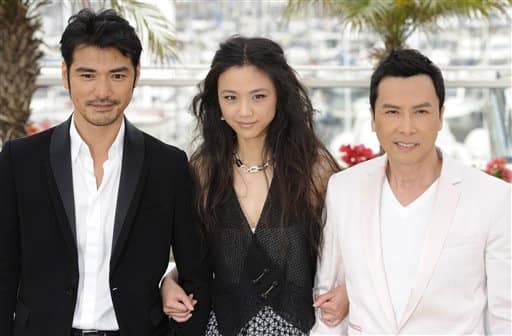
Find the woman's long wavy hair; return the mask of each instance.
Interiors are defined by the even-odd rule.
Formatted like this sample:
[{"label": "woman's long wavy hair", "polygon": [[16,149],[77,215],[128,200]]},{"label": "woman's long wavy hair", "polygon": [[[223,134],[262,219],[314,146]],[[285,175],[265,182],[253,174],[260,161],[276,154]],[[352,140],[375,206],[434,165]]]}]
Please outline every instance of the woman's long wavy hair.
[{"label": "woman's long wavy hair", "polygon": [[267,74],[273,82],[277,95],[276,114],[269,126],[265,141],[264,154],[272,159],[275,184],[273,188],[278,194],[272,199],[278,202],[281,210],[279,225],[284,225],[290,221],[296,221],[305,225],[305,233],[310,243],[312,256],[316,258],[322,239],[322,213],[326,191],[318,184],[317,166],[327,167],[330,172],[336,172],[339,168],[336,162],[315,134],[313,127],[313,108],[306,90],[298,80],[294,71],[287,63],[282,49],[277,43],[265,38],[249,38],[234,36],[222,43],[214,56],[210,69],[205,79],[199,86],[200,92],[193,98],[192,105],[193,113],[197,119],[202,141],[191,157],[192,170],[197,182],[197,195],[196,208],[203,230],[206,235],[218,224],[218,210],[233,184],[233,153],[236,148],[236,134],[225,121],[221,120],[221,114],[217,89],[219,76],[229,68],[247,65],[253,65]]}]

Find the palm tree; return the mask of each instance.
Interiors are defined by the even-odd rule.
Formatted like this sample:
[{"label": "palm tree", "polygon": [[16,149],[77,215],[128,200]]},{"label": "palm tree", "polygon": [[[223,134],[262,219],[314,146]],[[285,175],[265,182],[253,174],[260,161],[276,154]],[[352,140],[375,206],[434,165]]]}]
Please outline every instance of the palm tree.
[{"label": "palm tree", "polygon": [[320,4],[328,15],[338,17],[341,24],[353,27],[358,30],[368,29],[378,34],[384,43],[384,49],[374,49],[371,55],[378,60],[382,59],[390,50],[405,47],[407,38],[416,30],[434,25],[438,19],[451,16],[464,16],[471,17],[478,16],[486,18],[495,11],[505,13],[507,6],[512,5],[512,0],[288,0],[286,12],[288,16],[299,12],[306,7],[316,4]]},{"label": "palm tree", "polygon": [[[50,4],[50,0],[0,0],[0,64],[0,147],[5,141],[26,135],[26,124],[30,116],[30,101],[36,89],[36,79],[40,72],[40,66],[39,62],[43,54],[40,50],[41,40],[34,36],[41,27],[40,9],[44,6]],[[103,0],[99,2],[95,2],[95,6],[110,7],[115,9],[128,20],[135,22],[135,26],[143,42],[156,56],[158,60],[165,62],[167,57],[176,55],[174,48],[175,42],[172,25],[155,6],[143,2],[139,0]],[[76,3],[81,7],[89,7],[91,4],[89,0],[81,0]]]}]

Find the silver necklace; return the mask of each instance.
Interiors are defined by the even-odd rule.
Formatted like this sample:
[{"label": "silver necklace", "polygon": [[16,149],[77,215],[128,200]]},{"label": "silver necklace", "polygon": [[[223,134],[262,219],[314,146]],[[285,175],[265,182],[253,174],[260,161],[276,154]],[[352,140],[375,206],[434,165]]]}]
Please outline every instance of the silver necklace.
[{"label": "silver necklace", "polygon": [[235,151],[233,154],[234,159],[235,163],[243,172],[248,173],[257,173],[261,171],[264,171],[269,165],[268,159],[265,164],[259,165],[248,166],[243,163],[239,157],[238,153]]}]

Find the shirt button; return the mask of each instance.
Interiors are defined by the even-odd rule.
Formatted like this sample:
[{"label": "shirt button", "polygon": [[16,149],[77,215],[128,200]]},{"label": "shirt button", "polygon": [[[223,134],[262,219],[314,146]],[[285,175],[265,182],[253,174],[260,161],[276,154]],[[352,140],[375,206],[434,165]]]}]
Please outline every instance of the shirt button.
[{"label": "shirt button", "polygon": [[112,293],[115,294],[118,292],[118,288],[117,287],[113,287],[111,290]]},{"label": "shirt button", "polygon": [[72,296],[74,293],[74,288],[70,287],[71,288],[67,288],[65,291],[65,294],[68,296]]}]

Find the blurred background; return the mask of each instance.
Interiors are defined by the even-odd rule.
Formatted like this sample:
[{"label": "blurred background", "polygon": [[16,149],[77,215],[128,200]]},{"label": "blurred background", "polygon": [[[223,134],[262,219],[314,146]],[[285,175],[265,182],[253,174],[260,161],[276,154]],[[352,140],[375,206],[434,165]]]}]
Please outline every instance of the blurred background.
[{"label": "blurred background", "polygon": [[[377,153],[379,147],[375,135],[371,132],[368,94],[369,77],[379,56],[394,43],[418,49],[441,67],[446,81],[447,91],[444,126],[438,137],[438,144],[450,155],[482,169],[488,161],[497,156],[512,164],[512,33],[510,0],[469,1],[458,11],[450,7],[462,1],[375,0],[363,1],[344,0],[334,1],[222,0],[200,1],[157,0],[140,2],[149,5],[134,15],[126,17],[139,29],[153,30],[165,49],[147,45],[143,53],[141,78],[126,116],[139,127],[165,142],[182,147],[190,153],[194,149],[195,123],[189,110],[192,97],[197,93],[197,84],[205,75],[215,51],[223,40],[234,34],[269,37],[282,45],[288,60],[310,91],[316,112],[315,121],[318,134],[335,156],[341,160],[340,146],[363,144]],[[61,85],[59,40],[69,16],[84,5],[96,8],[114,5],[133,12],[133,1],[48,1],[30,10],[41,23],[33,32],[33,39],[41,41],[37,49],[42,52],[37,61],[41,69],[36,75],[26,114],[21,120],[30,134],[62,122],[70,115],[72,108],[68,93]],[[402,21],[388,23],[389,27],[372,20],[371,15],[401,13]],[[403,36],[390,36],[381,31],[392,30],[395,24],[405,27]],[[0,71],[12,69],[3,52],[0,56]],[[6,102],[1,101],[0,124],[7,119]],[[2,74],[0,87],[3,91],[13,81]],[[139,21],[141,15],[155,20]],[[5,124],[2,139],[7,140]],[[472,3],[481,7],[471,9]],[[18,36],[18,44],[24,40]]]}]

